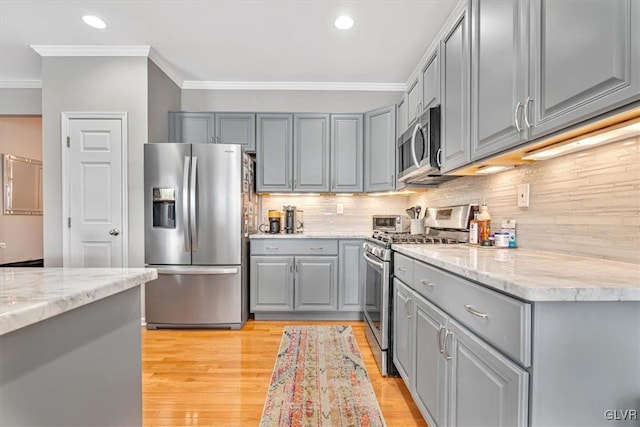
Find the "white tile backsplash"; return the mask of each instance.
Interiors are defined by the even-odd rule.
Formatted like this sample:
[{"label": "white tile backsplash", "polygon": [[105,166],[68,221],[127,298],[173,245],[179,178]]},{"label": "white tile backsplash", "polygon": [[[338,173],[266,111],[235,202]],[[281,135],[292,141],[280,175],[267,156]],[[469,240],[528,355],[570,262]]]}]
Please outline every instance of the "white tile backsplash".
[{"label": "white tile backsplash", "polygon": [[[564,253],[636,263],[640,262],[640,138],[636,138],[517,168],[494,175],[463,177],[444,184],[437,188],[410,197],[409,203],[427,206],[440,206],[471,203],[481,203],[485,197],[490,211],[494,230],[504,218],[517,218],[517,245],[523,248]],[[530,183],[530,206],[526,208],[517,208],[517,184]]]},{"label": "white tile backsplash", "polygon": [[[517,218],[517,241],[518,247],[636,263],[640,263],[640,137],[629,140],[610,144],[587,151],[515,168],[495,175],[462,177],[443,184],[439,188],[408,196],[371,197],[367,196],[266,196],[262,198],[262,218],[265,223],[268,209],[281,209],[282,205],[294,205],[304,210],[305,232],[323,232],[327,231],[366,233],[371,232],[371,216],[375,214],[404,214],[407,207],[417,204],[436,207],[450,205],[487,202],[495,229],[506,218]],[[517,208],[517,184],[530,183],[530,207]],[[343,203],[344,212],[341,216],[335,212],[337,203]]]},{"label": "white tile backsplash", "polygon": [[[339,232],[370,233],[372,229],[372,215],[381,214],[405,214],[405,210],[408,205],[408,196],[355,196],[350,197],[340,196],[307,196],[298,195],[294,196],[262,196],[262,222],[266,223],[268,210],[272,209],[281,210],[282,205],[293,205],[304,211],[305,232]],[[337,214],[337,206],[340,202],[343,206],[343,214]]]}]

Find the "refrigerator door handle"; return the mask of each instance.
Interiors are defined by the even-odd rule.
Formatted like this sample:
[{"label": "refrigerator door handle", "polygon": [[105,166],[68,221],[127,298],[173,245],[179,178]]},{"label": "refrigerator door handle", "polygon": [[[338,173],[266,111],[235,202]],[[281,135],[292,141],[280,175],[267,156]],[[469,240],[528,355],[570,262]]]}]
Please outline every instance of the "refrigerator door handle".
[{"label": "refrigerator door handle", "polygon": [[158,274],[165,274],[172,275],[170,274],[191,275],[230,275],[239,273],[239,267],[207,267],[175,266],[169,267],[165,266],[161,267],[148,266],[151,268],[155,268]]},{"label": "refrigerator door handle", "polygon": [[190,189],[190,220],[191,242],[192,251],[198,251],[197,209],[197,192],[196,188],[197,180],[197,157],[192,156],[191,178]]},{"label": "refrigerator door handle", "polygon": [[191,243],[189,233],[188,219],[189,217],[189,171],[190,157],[185,156],[184,160],[183,183],[182,200],[183,215],[182,216],[184,233],[184,248],[185,252],[191,252]]}]

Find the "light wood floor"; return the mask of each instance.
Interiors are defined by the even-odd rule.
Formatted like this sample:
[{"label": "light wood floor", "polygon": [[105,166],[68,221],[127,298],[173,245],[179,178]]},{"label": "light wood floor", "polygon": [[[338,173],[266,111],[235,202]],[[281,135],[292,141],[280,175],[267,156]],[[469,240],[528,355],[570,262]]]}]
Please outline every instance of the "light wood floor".
[{"label": "light wood floor", "polygon": [[284,326],[291,324],[350,324],[354,332],[385,419],[389,427],[409,427],[426,425],[401,379],[381,377],[365,338],[363,322],[285,322],[249,321],[241,331],[205,330],[142,330],[143,414],[144,426],[217,426],[224,427],[247,426],[258,426]]}]

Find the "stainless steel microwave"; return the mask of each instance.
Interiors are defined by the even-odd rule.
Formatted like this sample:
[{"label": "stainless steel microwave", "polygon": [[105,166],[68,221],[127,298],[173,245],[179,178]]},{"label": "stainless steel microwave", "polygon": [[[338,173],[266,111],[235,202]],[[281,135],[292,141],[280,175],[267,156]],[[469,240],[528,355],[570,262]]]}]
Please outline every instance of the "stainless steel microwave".
[{"label": "stainless steel microwave", "polygon": [[423,115],[419,117],[415,125],[410,128],[398,138],[397,148],[398,168],[398,179],[402,182],[414,184],[427,184],[441,182],[442,178],[440,171],[442,151],[440,134],[441,130],[441,111],[439,105],[426,110]]}]

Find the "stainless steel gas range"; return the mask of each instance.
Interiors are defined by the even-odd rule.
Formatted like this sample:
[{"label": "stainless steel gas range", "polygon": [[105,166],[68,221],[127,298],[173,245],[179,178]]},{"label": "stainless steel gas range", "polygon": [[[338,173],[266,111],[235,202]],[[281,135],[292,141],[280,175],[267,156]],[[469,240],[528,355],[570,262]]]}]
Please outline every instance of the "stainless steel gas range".
[{"label": "stainless steel gas range", "polygon": [[391,376],[397,373],[392,361],[393,357],[392,316],[393,303],[392,296],[393,271],[392,264],[393,257],[392,250],[392,244],[455,244],[468,242],[469,222],[477,210],[477,205],[463,205],[439,208],[427,208],[425,214],[425,234],[419,235],[412,235],[406,232],[392,232],[376,229],[374,220],[374,231],[372,237],[365,242],[363,254],[366,265],[364,294],[365,300],[364,318],[366,323],[365,334],[381,372],[382,376]]}]

